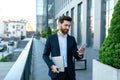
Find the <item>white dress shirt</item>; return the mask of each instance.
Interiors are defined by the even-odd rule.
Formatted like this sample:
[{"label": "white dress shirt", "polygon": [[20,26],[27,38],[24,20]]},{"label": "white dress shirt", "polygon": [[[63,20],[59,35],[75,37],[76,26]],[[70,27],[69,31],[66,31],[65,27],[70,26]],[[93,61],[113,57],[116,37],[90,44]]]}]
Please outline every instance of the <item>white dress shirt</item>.
[{"label": "white dress shirt", "polygon": [[65,35],[61,36],[59,32],[58,34],[58,38],[60,49],[60,56],[63,56],[64,58],[64,64],[66,68],[67,66],[67,35]]}]

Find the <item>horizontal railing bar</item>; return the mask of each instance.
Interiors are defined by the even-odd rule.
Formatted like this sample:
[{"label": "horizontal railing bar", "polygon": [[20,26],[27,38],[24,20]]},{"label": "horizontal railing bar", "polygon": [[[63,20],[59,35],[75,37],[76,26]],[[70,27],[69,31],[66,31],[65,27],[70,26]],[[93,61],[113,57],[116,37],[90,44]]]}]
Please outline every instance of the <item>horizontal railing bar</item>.
[{"label": "horizontal railing bar", "polygon": [[18,58],[8,73],[4,79],[5,80],[22,80],[24,73],[25,68],[29,54],[32,44],[32,42],[33,38],[31,38],[24,49],[23,50]]}]

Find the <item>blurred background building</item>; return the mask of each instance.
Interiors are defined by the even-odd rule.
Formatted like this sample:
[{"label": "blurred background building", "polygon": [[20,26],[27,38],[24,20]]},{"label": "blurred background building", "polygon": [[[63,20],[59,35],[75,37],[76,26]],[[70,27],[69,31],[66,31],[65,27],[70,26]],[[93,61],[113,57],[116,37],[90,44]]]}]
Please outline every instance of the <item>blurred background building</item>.
[{"label": "blurred background building", "polygon": [[54,8],[55,4],[54,6],[54,0],[36,0],[36,17],[37,21],[36,19],[37,24],[36,22],[37,27],[36,30],[37,32],[41,32],[46,31],[47,27],[55,28],[54,23],[54,14],[55,16],[54,12],[55,14]]},{"label": "blurred background building", "polygon": [[41,32],[43,27],[42,23],[43,19],[42,21],[43,13],[43,0],[36,0],[36,30],[37,32]]},{"label": "blurred background building", "polygon": [[20,38],[22,36],[26,37],[26,23],[22,21],[4,21],[4,29],[3,27],[4,31],[4,37],[8,38],[12,37],[16,37]]},{"label": "blurred background building", "polygon": [[[64,14],[64,15],[68,15],[68,16],[72,17],[73,20],[72,21],[71,28],[69,32],[69,34],[75,37],[78,45],[86,44],[88,48],[89,47],[93,47],[95,49],[99,49],[105,38],[108,34],[108,29],[110,26],[110,20],[111,20],[114,7],[117,1],[118,0],[43,0],[43,17],[41,17],[41,18],[37,16],[37,30],[40,32],[43,31],[45,31],[48,26],[50,26],[52,28],[57,28],[57,20],[59,17],[60,16]],[[37,10],[40,11],[39,6],[38,6]],[[40,5],[40,3],[38,2],[36,3]],[[39,25],[38,25],[40,22],[41,26]],[[41,0],[36,0],[39,1]],[[43,20],[40,20],[41,19]]]},{"label": "blurred background building", "polygon": [[75,36],[76,39],[78,44],[80,45],[83,44],[87,44],[88,47],[93,47],[95,49],[99,49],[104,40],[107,35],[109,26],[110,26],[110,20],[111,20],[114,7],[115,3],[116,5],[117,0],[59,0],[61,1],[55,0],[55,19],[56,19],[60,16],[64,14],[64,15],[68,15],[72,17],[73,20],[71,26],[70,34],[74,36]]}]

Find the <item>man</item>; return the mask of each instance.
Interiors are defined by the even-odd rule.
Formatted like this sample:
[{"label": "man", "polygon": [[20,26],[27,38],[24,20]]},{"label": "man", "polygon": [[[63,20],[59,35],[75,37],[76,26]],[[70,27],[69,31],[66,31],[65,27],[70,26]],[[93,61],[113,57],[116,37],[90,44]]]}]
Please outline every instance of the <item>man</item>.
[{"label": "man", "polygon": [[[44,49],[43,58],[47,65],[48,65],[49,69],[49,76],[50,76],[52,80],[76,80],[75,77],[75,68],[73,58],[74,56],[77,60],[78,59],[82,58],[82,53],[83,55],[84,50],[83,48],[78,50],[77,48],[77,44],[76,43],[75,38],[69,35],[68,34],[68,33],[72,19],[68,16],[64,16],[64,15],[60,17],[58,21],[58,25],[59,29],[58,33],[53,35],[49,36],[46,42],[45,48]],[[64,72],[60,72],[58,68],[58,66],[56,66],[50,58],[50,54],[52,58],[53,57],[58,56],[63,56],[64,58],[65,71]]]}]

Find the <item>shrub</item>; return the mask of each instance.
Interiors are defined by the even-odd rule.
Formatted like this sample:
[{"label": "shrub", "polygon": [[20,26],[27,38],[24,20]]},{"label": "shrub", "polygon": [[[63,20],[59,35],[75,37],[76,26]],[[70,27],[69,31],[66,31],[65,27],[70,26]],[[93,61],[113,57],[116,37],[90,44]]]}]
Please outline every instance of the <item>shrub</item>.
[{"label": "shrub", "polygon": [[52,34],[56,34],[58,31],[58,29],[56,29],[52,31]]},{"label": "shrub", "polygon": [[41,32],[40,37],[45,38],[46,38],[50,35],[52,34],[56,34],[58,31],[58,29],[52,30],[49,28],[48,27],[47,32]]},{"label": "shrub", "polygon": [[118,0],[117,4],[115,5],[114,10],[111,21],[110,27],[108,31],[108,34],[107,39],[106,37],[99,51],[99,58],[100,62],[105,63],[103,64],[107,64],[116,68],[120,69],[120,0]]},{"label": "shrub", "polygon": [[43,38],[47,38],[47,32],[41,32],[40,36]]}]

